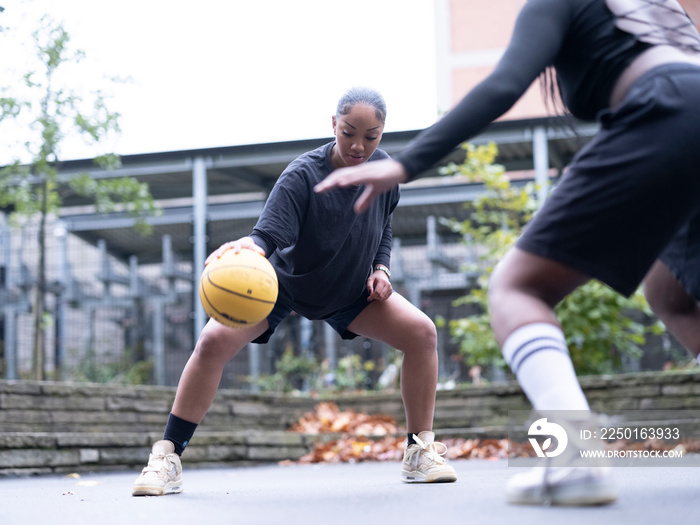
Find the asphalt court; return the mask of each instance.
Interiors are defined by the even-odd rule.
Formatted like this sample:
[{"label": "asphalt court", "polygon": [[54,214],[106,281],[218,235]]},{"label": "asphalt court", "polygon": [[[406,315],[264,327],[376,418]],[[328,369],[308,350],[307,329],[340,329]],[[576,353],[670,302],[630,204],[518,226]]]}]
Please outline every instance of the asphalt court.
[{"label": "asphalt court", "polygon": [[517,525],[614,523],[623,524],[697,523],[700,515],[700,468],[653,467],[645,468],[623,467],[613,469],[618,486],[619,501],[609,506],[588,508],[530,507],[508,505],[503,498],[507,478],[523,469],[508,466],[507,460],[460,460],[451,462],[459,474],[458,482],[448,484],[405,484],[400,482],[400,462],[368,462],[356,464],[265,466],[239,468],[189,469],[184,465],[184,493],[161,497],[132,497],[129,491],[139,472],[121,472],[84,474],[79,477],[56,476],[0,479],[0,525],[50,524],[55,525],[97,524],[101,525],[128,524],[172,525],[198,523],[284,524],[293,525],[380,523],[499,524]]}]

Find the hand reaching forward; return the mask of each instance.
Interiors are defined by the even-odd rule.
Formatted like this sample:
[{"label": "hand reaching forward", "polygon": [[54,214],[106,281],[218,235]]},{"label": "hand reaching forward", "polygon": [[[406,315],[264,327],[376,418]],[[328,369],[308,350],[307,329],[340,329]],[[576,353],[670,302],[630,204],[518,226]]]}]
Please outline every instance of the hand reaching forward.
[{"label": "hand reaching forward", "polygon": [[342,168],[335,171],[314,187],[314,191],[321,193],[340,187],[348,187],[354,185],[363,184],[365,189],[354,205],[355,212],[360,213],[365,211],[377,196],[388,191],[403,182],[407,181],[407,174],[402,164],[390,159],[364,163],[359,166]]}]

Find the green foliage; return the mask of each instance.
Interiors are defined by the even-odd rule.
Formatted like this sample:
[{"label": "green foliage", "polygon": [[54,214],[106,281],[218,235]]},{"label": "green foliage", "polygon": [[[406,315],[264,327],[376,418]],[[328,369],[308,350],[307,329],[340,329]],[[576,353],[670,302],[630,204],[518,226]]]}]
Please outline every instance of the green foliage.
[{"label": "green foliage", "polygon": [[[118,115],[107,108],[104,95],[100,90],[87,94],[75,90],[80,85],[70,76],[71,66],[76,66],[84,57],[84,52],[70,48],[70,36],[61,25],[44,15],[29,39],[34,45],[36,62],[26,64],[28,69],[19,80],[4,78],[5,85],[0,85],[0,126],[14,124],[16,129],[28,130],[30,137],[25,144],[25,151],[17,151],[18,159],[0,170],[0,206],[11,211],[10,220],[14,224],[22,217],[38,220],[38,243],[37,280],[33,306],[34,321],[32,362],[38,380],[43,379],[43,334],[42,319],[45,314],[46,270],[46,231],[48,217],[58,214],[62,204],[61,192],[76,192],[95,201],[98,212],[108,212],[119,208],[136,219],[137,229],[148,234],[152,228],[146,223],[146,215],[156,212],[156,207],[147,185],[130,178],[103,177],[93,178],[88,174],[60,177],[60,145],[68,138],[76,135],[89,142],[98,143],[112,133],[119,132]],[[104,168],[118,166],[115,154],[98,158],[98,166]]]},{"label": "green foliage", "polygon": [[70,371],[68,379],[77,382],[104,383],[128,385],[143,385],[152,384],[154,366],[152,360],[145,360],[133,362],[132,356],[133,352],[127,349],[122,356],[115,360],[99,359],[91,351],[74,370]]},{"label": "green foliage", "polygon": [[[371,381],[370,375],[374,368],[374,362],[370,360],[363,362],[359,355],[351,354],[339,359],[335,370],[330,369],[327,361],[320,362],[315,356],[296,356],[291,348],[287,348],[280,359],[275,363],[275,370],[273,374],[260,376],[257,380],[257,384],[261,391],[283,393],[304,390],[324,393],[362,390],[371,389],[370,385]],[[249,377],[248,380],[252,382],[255,378]]]},{"label": "green foliage", "polygon": [[300,390],[305,382],[317,377],[320,368],[316,359],[312,357],[302,356],[296,356],[291,348],[287,348],[275,365],[275,374],[260,376],[257,381],[259,388],[263,391],[270,392],[287,393],[296,390]]},{"label": "green foliage", "polygon": [[371,382],[370,373],[374,368],[374,362],[370,360],[363,362],[360,356],[356,354],[351,354],[338,360],[338,365],[333,376],[334,382],[326,387],[333,391],[347,391],[368,389]]},{"label": "green foliage", "polygon": [[14,118],[18,116],[21,106],[15,99],[6,97],[0,97],[0,122],[6,118]]},{"label": "green foliage", "polygon": [[[487,292],[488,281],[495,265],[513,244],[524,226],[536,211],[535,186],[530,183],[515,189],[502,166],[494,164],[497,153],[496,145],[476,146],[464,144],[467,155],[465,162],[459,165],[453,163],[442,169],[444,174],[459,174],[484,183],[485,193],[469,205],[471,212],[466,221],[445,220],[441,221],[478,247],[479,255],[476,266],[465,269],[479,274],[477,286],[466,296],[458,300],[458,304],[471,304],[476,313],[466,318],[453,320],[449,324],[451,334],[457,341],[468,365],[491,365],[506,368],[505,362],[490,327]],[[665,330],[660,323],[651,321],[652,313],[642,294],[638,291],[628,300],[597,281],[591,281],[574,292],[557,306],[556,313],[563,327],[574,365],[579,374],[611,373],[620,370],[623,356],[636,357],[640,355],[648,333],[660,334]]]},{"label": "green foliage", "polygon": [[[70,187],[79,194],[93,199],[98,213],[108,213],[123,209],[128,214],[139,218],[135,224],[135,229],[140,233],[146,235],[151,233],[152,227],[142,219],[147,215],[155,215],[158,211],[149,191],[148,185],[132,178],[109,179],[97,181],[88,174],[81,174],[72,178],[69,182]],[[109,158],[101,157],[105,162],[109,162]]]},{"label": "green foliage", "polygon": [[[84,53],[71,47],[70,36],[61,25],[44,16],[31,36],[37,59],[35,64],[26,64],[31,69],[22,75],[23,89],[13,90],[13,79],[6,79],[7,85],[0,87],[0,123],[26,124],[32,135],[26,143],[26,152],[17,151],[22,158],[0,169],[0,206],[12,208],[14,221],[20,216],[33,217],[39,214],[49,215],[58,213],[62,204],[61,193],[70,190],[94,199],[99,214],[121,209],[136,219],[141,232],[150,233],[145,217],[159,213],[147,185],[131,178],[94,178],[86,173],[59,177],[60,148],[65,139],[76,134],[86,142],[97,144],[112,134],[120,131],[118,122],[119,114],[108,110],[105,96],[101,90],[88,94],[78,92],[70,82],[61,81],[63,75],[82,60]],[[96,168],[111,169],[119,166],[118,157],[112,153],[96,158]]]},{"label": "green foliage", "polygon": [[660,334],[665,330],[659,321],[648,324],[653,315],[642,293],[638,290],[629,300],[597,281],[592,281],[574,292],[555,309],[556,313],[566,332],[567,341],[575,368],[582,373],[591,373],[600,374],[620,371],[623,356],[640,357],[642,353],[641,347],[646,341],[646,333]]}]

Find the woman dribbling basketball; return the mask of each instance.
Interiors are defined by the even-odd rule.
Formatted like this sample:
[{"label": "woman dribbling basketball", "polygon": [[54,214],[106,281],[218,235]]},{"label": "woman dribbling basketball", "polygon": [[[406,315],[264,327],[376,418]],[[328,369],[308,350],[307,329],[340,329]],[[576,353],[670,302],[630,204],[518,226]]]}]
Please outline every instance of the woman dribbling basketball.
[{"label": "woman dribbling basketball", "polygon": [[353,88],[343,96],[332,119],[335,141],[300,156],[287,167],[272,190],[255,228],[249,236],[225,244],[210,256],[207,262],[229,250],[254,250],[267,257],[276,271],[279,283],[279,294],[275,307],[267,318],[255,326],[233,329],[212,320],[206,325],[183,372],[163,439],[153,445],[149,463],[133,486],[132,495],[159,495],[182,492],[180,456],[209,408],[217,391],[224,367],[248,342],[265,343],[283,319],[293,311],[312,320],[324,320],[346,340],[360,335],[383,342],[404,353],[401,377],[401,389],[405,408],[408,442],[402,467],[402,479],[407,482],[443,482],[456,480],[456,473],[438,453],[432,428],[438,372],[436,327],[427,316],[391,288],[389,268],[392,242],[391,217],[399,199],[398,187],[377,199],[360,218],[350,210],[363,189],[356,187],[325,195],[316,194],[312,189],[335,169],[388,158],[387,154],[378,148],[384,128],[386,107],[382,96],[370,89]]}]

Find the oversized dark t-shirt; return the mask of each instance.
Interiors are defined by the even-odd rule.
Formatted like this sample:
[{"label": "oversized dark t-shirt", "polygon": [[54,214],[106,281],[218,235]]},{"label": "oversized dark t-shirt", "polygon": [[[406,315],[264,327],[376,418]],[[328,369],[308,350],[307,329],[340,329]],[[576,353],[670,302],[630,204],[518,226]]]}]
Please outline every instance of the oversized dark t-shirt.
[{"label": "oversized dark t-shirt", "polygon": [[[320,194],[314,192],[313,187],[334,170],[331,161],[332,142],[300,156],[286,168],[273,188],[251,236],[265,251],[277,274],[281,290],[294,301],[293,307],[296,312],[310,319],[323,319],[358,299],[365,289],[367,280],[375,263],[389,266],[392,241],[391,218],[399,199],[398,188],[379,197],[365,213],[357,214],[353,211],[353,204],[365,188],[357,186]],[[377,149],[368,161],[389,158],[384,151]]]}]

